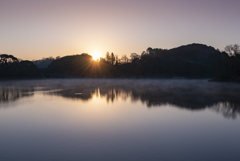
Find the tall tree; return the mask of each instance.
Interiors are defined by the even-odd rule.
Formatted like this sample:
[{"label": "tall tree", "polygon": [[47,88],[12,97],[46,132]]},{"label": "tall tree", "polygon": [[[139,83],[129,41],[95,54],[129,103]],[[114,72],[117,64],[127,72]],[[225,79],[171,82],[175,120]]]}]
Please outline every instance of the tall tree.
[{"label": "tall tree", "polygon": [[124,54],[121,58],[121,61],[125,63],[128,63],[129,58],[125,55]]},{"label": "tall tree", "polygon": [[111,63],[111,57],[108,51],[106,54],[106,61]]},{"label": "tall tree", "polygon": [[114,65],[115,59],[114,53],[112,51],[110,58],[111,56],[110,60],[111,58],[111,64]]}]

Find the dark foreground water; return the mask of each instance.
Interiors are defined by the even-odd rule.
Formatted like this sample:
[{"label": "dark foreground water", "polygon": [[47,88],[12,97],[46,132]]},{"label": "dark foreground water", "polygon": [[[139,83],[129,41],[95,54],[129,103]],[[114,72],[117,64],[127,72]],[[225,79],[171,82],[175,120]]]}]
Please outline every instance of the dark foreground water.
[{"label": "dark foreground water", "polygon": [[207,82],[207,80],[155,80],[99,79],[55,79],[51,80],[0,81],[0,161],[161,161],[240,161],[240,84],[219,83]]}]

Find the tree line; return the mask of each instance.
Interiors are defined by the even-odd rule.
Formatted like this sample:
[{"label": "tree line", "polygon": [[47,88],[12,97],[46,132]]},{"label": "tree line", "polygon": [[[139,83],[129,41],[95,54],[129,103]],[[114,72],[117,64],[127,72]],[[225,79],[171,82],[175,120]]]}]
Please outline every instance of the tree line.
[{"label": "tree line", "polygon": [[[240,81],[240,47],[238,44],[232,45],[228,45],[225,47],[225,51],[220,51],[210,46],[199,44],[190,44],[188,45],[182,46],[168,50],[159,48],[148,48],[140,54],[132,53],[129,58],[127,55],[122,55],[120,58],[112,52],[111,54],[107,51],[105,58],[101,58],[97,61],[93,61],[92,56],[85,53],[79,55],[75,55],[55,58],[47,58],[37,61],[23,61],[18,59],[11,55],[3,54],[0,55],[0,74],[1,78],[8,77],[55,77],[79,77],[83,78],[87,77],[96,78],[104,78],[112,77],[117,78],[121,77],[128,78],[168,78],[175,77],[198,78],[211,78],[217,81]],[[43,67],[46,69],[39,69]]]}]

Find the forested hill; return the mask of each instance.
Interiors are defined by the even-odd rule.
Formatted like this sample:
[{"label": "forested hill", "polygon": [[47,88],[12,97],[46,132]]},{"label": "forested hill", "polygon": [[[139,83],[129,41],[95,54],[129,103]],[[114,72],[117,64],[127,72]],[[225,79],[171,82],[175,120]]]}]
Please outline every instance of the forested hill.
[{"label": "forested hill", "polygon": [[[67,56],[60,58],[52,59],[47,69],[38,71],[40,72],[33,72],[45,77],[79,77],[83,78],[87,77],[100,78],[106,78],[110,77],[119,78],[149,78],[172,77],[202,78],[214,78],[220,80],[238,80],[240,75],[240,54],[231,55],[213,48],[213,47],[201,44],[192,44],[168,50],[159,48],[149,48],[140,54],[132,53],[129,59],[125,54],[120,59],[112,53],[107,53],[105,58],[102,58],[98,61],[94,61],[90,55],[86,54]],[[7,62],[1,61],[0,67],[1,69],[1,77],[4,74],[8,76],[12,74],[5,71],[5,69],[12,69],[7,71],[17,71],[12,68],[18,68],[18,62]],[[30,65],[34,67],[34,64]]]},{"label": "forested hill", "polygon": [[124,56],[120,59],[114,56],[114,54],[108,54],[98,62],[93,61],[90,55],[86,54],[70,56],[67,56],[57,60],[54,60],[49,66],[49,76],[70,77],[74,76],[77,77],[132,77],[136,78],[147,77],[177,77],[200,78],[211,78],[224,73],[221,73],[222,66],[227,65],[225,61],[230,57],[225,52],[221,53],[220,51],[216,50],[212,47],[200,44],[192,44],[168,50],[157,48],[153,49],[149,48],[140,55],[136,54],[132,54],[130,58]]},{"label": "forested hill", "polygon": [[59,59],[55,60],[49,65],[48,70],[47,76],[50,77],[101,77],[116,77],[123,76],[118,69],[116,65],[112,65],[109,61],[108,63],[105,59],[102,59],[98,62],[94,61],[90,55],[86,54],[82,54],[80,55],[66,56]]},{"label": "forested hill", "polygon": [[216,50],[212,47],[209,47],[205,45],[197,44],[190,44],[192,45],[183,46],[169,50],[157,49],[148,48],[147,51],[142,53],[139,59],[129,64],[126,69],[127,64],[122,66],[121,71],[129,75],[133,75],[151,77],[198,77],[202,78],[203,77],[212,77],[217,74],[217,70],[220,66],[221,57],[228,57],[227,54],[222,53]]}]

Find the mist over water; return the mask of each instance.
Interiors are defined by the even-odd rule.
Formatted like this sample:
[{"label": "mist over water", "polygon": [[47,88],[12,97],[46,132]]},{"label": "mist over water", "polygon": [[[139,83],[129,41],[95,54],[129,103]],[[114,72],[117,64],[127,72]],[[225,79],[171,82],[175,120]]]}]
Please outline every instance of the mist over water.
[{"label": "mist over water", "polygon": [[240,102],[239,98],[240,94],[240,87],[238,84],[230,83],[222,83],[208,82],[208,80],[197,80],[175,79],[53,79],[51,80],[36,80],[14,81],[1,82],[0,90],[1,94],[0,99],[1,103],[14,101],[23,97],[27,97],[34,96],[34,92],[41,92],[46,95],[53,95],[74,100],[91,101],[92,97],[97,96],[106,100],[108,102],[114,102],[120,98],[123,100],[130,98],[132,102],[140,101],[149,108],[164,105],[169,105],[180,108],[191,110],[199,110],[207,108],[210,109],[215,109],[215,111],[221,112],[227,117],[236,118],[240,111]]},{"label": "mist over water", "polygon": [[240,100],[240,84],[228,83],[217,83],[206,80],[164,79],[50,79],[46,80],[0,81],[0,143],[0,160],[87,160],[174,160],[237,160],[240,156],[237,150],[240,146],[238,139],[240,132],[239,128]]}]

